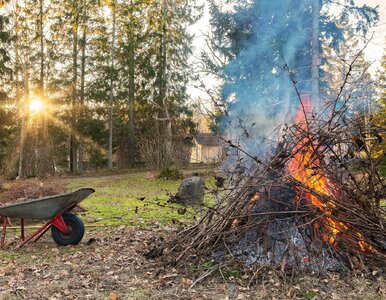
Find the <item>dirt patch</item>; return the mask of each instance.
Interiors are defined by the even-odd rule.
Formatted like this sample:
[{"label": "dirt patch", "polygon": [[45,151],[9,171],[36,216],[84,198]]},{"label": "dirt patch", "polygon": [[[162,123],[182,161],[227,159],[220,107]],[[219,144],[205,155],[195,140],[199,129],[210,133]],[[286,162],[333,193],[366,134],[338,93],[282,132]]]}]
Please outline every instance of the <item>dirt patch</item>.
[{"label": "dirt patch", "polygon": [[121,226],[116,228],[108,228],[88,231],[80,245],[76,246],[57,248],[47,233],[43,240],[16,251],[9,248],[0,253],[0,299],[181,299],[342,299],[386,299],[386,282],[381,271],[366,277],[361,274],[342,275],[336,274],[326,274],[322,276],[301,276],[290,281],[284,278],[279,278],[275,272],[267,271],[260,273],[258,278],[253,278],[253,272],[238,270],[235,266],[223,269],[203,279],[199,280],[212,266],[212,261],[187,263],[183,266],[175,267],[164,263],[165,257],[145,256],[159,245],[174,232],[173,228],[162,228],[157,227],[141,230]]}]

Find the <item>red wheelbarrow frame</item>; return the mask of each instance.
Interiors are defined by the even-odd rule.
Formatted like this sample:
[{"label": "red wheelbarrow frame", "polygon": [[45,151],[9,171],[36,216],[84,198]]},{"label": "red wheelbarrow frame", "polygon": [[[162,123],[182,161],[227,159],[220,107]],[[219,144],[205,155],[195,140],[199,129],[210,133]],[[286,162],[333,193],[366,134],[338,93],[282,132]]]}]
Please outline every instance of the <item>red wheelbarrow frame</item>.
[{"label": "red wheelbarrow frame", "polygon": [[[7,218],[21,218],[21,228],[20,243],[16,245],[16,248],[20,248],[32,240],[35,242],[38,240],[53,226],[63,233],[67,234],[69,231],[67,226],[63,218],[63,214],[68,212],[96,190],[89,188],[83,188],[71,193],[46,197],[38,199],[15,203],[8,205],[0,206],[0,215],[3,219],[2,234],[0,242],[1,249],[5,246],[6,231],[8,222]],[[27,237],[25,237],[24,219],[50,219],[42,227]]]},{"label": "red wheelbarrow frame", "polygon": [[[63,219],[62,214],[67,211],[73,210],[73,206],[65,209],[64,211],[58,214],[53,218],[46,223],[40,228],[36,231],[27,237],[25,237],[24,222],[24,218],[21,218],[21,226],[20,224],[21,232],[20,238],[21,242],[14,248],[18,249],[22,247],[29,242],[34,239],[33,243],[38,240],[53,226],[59,230],[64,233],[68,233],[68,228],[66,224]],[[2,249],[5,244],[6,233],[7,223],[8,225],[7,218],[0,214],[0,217],[3,217],[2,235],[0,245]]]}]

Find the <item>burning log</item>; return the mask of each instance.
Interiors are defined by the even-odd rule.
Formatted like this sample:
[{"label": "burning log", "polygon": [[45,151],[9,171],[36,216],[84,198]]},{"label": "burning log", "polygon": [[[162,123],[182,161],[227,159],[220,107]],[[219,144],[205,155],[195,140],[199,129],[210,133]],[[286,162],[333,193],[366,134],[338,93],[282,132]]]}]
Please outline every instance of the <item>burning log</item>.
[{"label": "burning log", "polygon": [[[365,157],[358,158],[343,154],[336,149],[358,149],[358,143],[352,123],[345,121],[345,110],[335,111],[326,120],[312,112],[311,102],[308,96],[302,96],[300,109],[296,116],[294,125],[287,128],[282,141],[277,145],[275,154],[269,159],[265,160],[257,158],[242,149],[238,149],[254,160],[255,164],[244,173],[243,180],[236,186],[223,190],[224,196],[197,225],[180,234],[179,239],[184,242],[182,254],[177,257],[179,261],[189,251],[194,251],[198,254],[208,255],[207,251],[218,260],[228,259],[241,261],[248,265],[257,265],[277,268],[283,270],[287,268],[317,272],[332,270],[336,271],[355,268],[359,265],[370,268],[379,265],[385,265],[386,251],[386,212],[380,205],[385,187],[383,179],[379,174],[372,152],[374,144],[364,143],[360,149],[366,153]],[[373,139],[371,143],[376,143],[379,139]],[[237,147],[229,141],[230,147]],[[372,128],[365,128],[369,133]]]}]

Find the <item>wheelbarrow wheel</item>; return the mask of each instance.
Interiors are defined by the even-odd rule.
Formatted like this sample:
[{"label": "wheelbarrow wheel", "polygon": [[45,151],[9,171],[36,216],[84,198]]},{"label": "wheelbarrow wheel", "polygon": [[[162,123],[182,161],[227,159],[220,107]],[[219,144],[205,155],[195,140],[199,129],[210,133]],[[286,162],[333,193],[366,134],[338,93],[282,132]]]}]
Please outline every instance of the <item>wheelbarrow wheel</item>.
[{"label": "wheelbarrow wheel", "polygon": [[79,243],[82,239],[84,234],[84,225],[81,219],[75,215],[71,214],[63,214],[62,216],[65,223],[68,229],[68,233],[64,233],[55,227],[53,225],[51,229],[51,234],[53,239],[58,245],[62,246],[71,245],[75,245]]}]

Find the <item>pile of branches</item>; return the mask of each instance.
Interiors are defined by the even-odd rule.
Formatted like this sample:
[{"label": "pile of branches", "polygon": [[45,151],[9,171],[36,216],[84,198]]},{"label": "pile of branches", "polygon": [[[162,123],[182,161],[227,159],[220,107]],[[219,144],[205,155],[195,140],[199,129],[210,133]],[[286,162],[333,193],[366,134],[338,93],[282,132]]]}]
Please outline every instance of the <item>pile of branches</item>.
[{"label": "pile of branches", "polygon": [[[293,240],[294,228],[306,239],[307,254],[322,251],[346,268],[352,269],[371,270],[384,266],[386,255],[386,237],[385,182],[379,172],[379,164],[382,158],[376,150],[383,141],[384,129],[376,127],[370,119],[358,114],[348,117],[346,104],[337,109],[338,99],[329,103],[321,111],[309,110],[303,96],[298,93],[303,118],[294,124],[285,128],[282,140],[275,147],[275,151],[267,158],[256,157],[231,141],[223,139],[230,148],[236,148],[241,155],[254,163],[245,170],[237,183],[230,181],[228,186],[215,192],[219,196],[217,202],[196,225],[181,232],[177,238],[178,242],[176,260],[180,261],[192,255],[203,257],[209,256],[223,260],[243,260],[248,264],[254,263],[259,264],[259,260],[248,261],[247,255],[241,257],[239,248],[245,246],[243,251],[247,252],[253,250],[246,243],[264,244],[267,252],[272,247],[267,240],[267,235],[275,222],[274,235]],[[273,265],[283,269],[288,265],[290,249],[285,249],[279,263],[274,261]],[[294,161],[298,169],[292,172]],[[306,174],[306,178],[299,176],[297,172]],[[286,247],[292,248],[289,241]],[[294,253],[300,249],[291,249]]]}]

